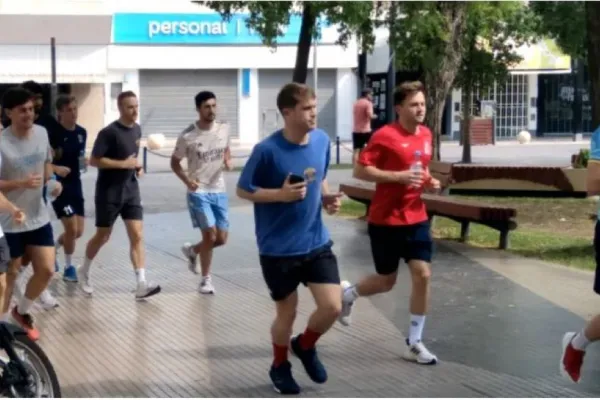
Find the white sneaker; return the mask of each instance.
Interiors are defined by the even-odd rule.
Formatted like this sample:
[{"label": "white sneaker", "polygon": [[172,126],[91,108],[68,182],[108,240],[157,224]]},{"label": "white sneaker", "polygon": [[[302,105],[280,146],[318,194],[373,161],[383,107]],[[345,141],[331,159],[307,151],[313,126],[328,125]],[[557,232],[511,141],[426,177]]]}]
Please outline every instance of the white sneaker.
[{"label": "white sneaker", "polygon": [[354,301],[345,301],[345,292],[352,287],[351,283],[347,281],[341,281],[342,293],[342,310],[337,320],[344,326],[349,326],[351,323],[351,314],[352,308],[354,304]]},{"label": "white sneaker", "polygon": [[203,294],[214,294],[215,292],[214,285],[213,287],[211,276],[206,276],[208,277],[203,277],[201,281],[199,286],[198,291]]},{"label": "white sneaker", "polygon": [[79,271],[79,286],[84,293],[88,295],[90,295],[93,293],[94,289],[92,285],[89,268],[88,270],[82,267]]},{"label": "white sneaker", "polygon": [[188,268],[191,272],[195,274],[199,274],[198,265],[198,255],[193,251],[192,244],[188,242],[187,242],[181,247],[181,251],[188,261]]},{"label": "white sneaker", "polygon": [[144,281],[142,282],[138,282],[136,290],[135,295],[136,300],[141,300],[152,296],[157,294],[161,292],[161,287],[158,285]]},{"label": "white sneaker", "polygon": [[59,304],[55,297],[50,293],[49,289],[45,289],[39,297],[38,299],[43,309],[48,310],[54,309],[55,308],[59,306]]},{"label": "white sneaker", "polygon": [[438,360],[436,356],[427,349],[421,341],[411,345],[410,346],[407,338],[406,343],[407,347],[403,356],[404,360],[411,361],[424,365],[433,365],[437,364]]}]

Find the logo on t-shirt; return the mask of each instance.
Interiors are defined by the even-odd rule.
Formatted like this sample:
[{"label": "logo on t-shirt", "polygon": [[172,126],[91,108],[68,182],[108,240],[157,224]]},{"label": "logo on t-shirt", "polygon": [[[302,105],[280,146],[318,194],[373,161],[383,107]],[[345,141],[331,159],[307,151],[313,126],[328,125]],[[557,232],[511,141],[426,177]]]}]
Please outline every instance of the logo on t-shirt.
[{"label": "logo on t-shirt", "polygon": [[316,169],[311,167],[304,169],[304,176],[307,182],[311,182],[315,180],[316,176]]}]

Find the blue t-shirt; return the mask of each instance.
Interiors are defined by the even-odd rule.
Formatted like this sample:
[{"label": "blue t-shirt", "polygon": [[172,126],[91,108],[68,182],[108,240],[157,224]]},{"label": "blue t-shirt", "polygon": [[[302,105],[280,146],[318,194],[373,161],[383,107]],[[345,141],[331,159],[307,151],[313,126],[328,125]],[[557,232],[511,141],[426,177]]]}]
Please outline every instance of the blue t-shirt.
[{"label": "blue t-shirt", "polygon": [[[590,145],[590,151],[589,160],[600,163],[600,126],[592,133]],[[597,214],[598,216],[598,220],[600,220],[600,204],[599,202]]]},{"label": "blue t-shirt", "polygon": [[85,151],[87,138],[87,131],[79,125],[76,125],[74,130],[68,130],[60,124],[48,132],[50,144],[54,151],[53,165],[65,166],[69,168],[71,172],[65,178],[56,177],[63,185],[63,192],[74,191],[73,195],[80,195],[81,189],[79,158]]},{"label": "blue t-shirt", "polygon": [[256,145],[240,176],[238,187],[253,194],[258,188],[269,189],[281,188],[287,176],[291,173],[297,175],[304,176],[307,182],[307,194],[303,200],[289,203],[254,203],[255,230],[260,256],[287,256],[304,255],[326,245],[330,242],[329,232],[323,224],[321,211],[322,201],[321,185],[327,174],[330,157],[330,141],[328,135],[319,128],[309,132],[309,142],[304,145],[294,144],[285,139],[281,130],[277,131]]}]

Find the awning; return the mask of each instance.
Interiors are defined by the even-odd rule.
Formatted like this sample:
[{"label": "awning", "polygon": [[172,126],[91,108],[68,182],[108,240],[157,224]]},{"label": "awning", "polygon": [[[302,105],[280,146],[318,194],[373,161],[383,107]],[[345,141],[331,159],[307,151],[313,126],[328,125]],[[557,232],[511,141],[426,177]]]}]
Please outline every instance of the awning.
[{"label": "awning", "polygon": [[55,37],[57,44],[80,45],[99,45],[110,44],[112,28],[112,15],[33,15],[11,14],[1,14],[0,19],[0,26],[4,34],[0,36],[0,45],[19,45],[50,44],[51,37]]},{"label": "awning", "polygon": [[[42,84],[48,84],[52,82],[50,73],[45,74],[9,73],[0,73],[0,82],[3,84],[19,84],[25,81],[32,80]],[[106,80],[106,74],[61,74],[57,73],[57,84],[66,83],[74,84],[81,83],[87,84],[94,83],[104,83]]]}]

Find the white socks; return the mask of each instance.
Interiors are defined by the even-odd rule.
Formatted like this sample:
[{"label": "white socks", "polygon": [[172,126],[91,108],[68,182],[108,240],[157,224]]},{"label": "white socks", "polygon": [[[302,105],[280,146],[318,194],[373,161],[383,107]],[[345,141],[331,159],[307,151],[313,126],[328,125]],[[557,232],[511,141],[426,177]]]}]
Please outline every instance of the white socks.
[{"label": "white socks", "polygon": [[89,272],[91,266],[92,260],[86,257],[84,258],[84,262],[82,268],[82,269],[88,272]]},{"label": "white socks", "polygon": [[72,254],[66,254],[65,252],[65,259],[66,267],[68,267],[72,265]]},{"label": "white socks", "polygon": [[421,341],[426,317],[425,315],[417,315],[411,314],[410,318],[409,337],[409,344],[411,345]]},{"label": "white socks", "polygon": [[356,285],[353,285],[353,286],[346,288],[343,293],[343,301],[346,303],[351,303],[357,300],[359,296],[356,289]]},{"label": "white socks", "polygon": [[17,308],[17,312],[22,315],[28,314],[30,309],[34,302],[34,300],[27,299],[24,295],[23,295],[21,299],[19,301]]},{"label": "white socks", "polygon": [[571,343],[572,345],[576,350],[585,351],[586,347],[590,344],[590,342],[582,331],[574,336]]},{"label": "white socks", "polygon": [[138,284],[146,281],[145,272],[145,268],[138,268],[140,269],[135,269],[135,271],[137,282]]}]

